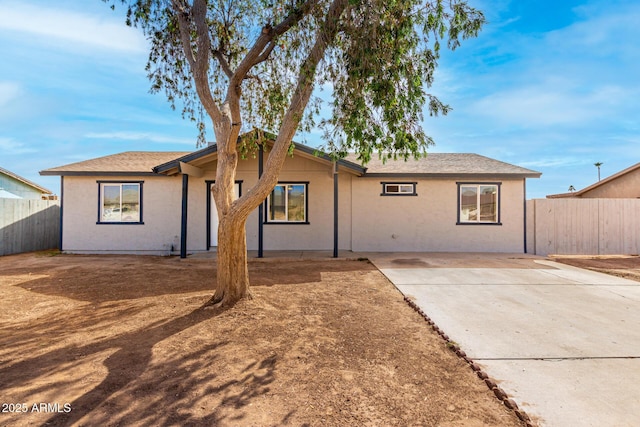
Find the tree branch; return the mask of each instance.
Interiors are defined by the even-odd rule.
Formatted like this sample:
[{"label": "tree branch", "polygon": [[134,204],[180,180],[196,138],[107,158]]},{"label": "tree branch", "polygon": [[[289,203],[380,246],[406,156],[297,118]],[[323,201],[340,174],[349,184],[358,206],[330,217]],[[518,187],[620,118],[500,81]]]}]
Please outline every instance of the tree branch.
[{"label": "tree branch", "polygon": [[272,39],[268,44],[267,46],[261,54],[256,58],[255,59],[252,65],[253,66],[265,61],[269,56],[274,49],[276,45],[274,41]]},{"label": "tree branch", "polygon": [[[224,118],[211,93],[208,75],[211,47],[211,43],[209,35],[209,29],[206,21],[207,11],[207,0],[194,0],[193,5],[190,9],[180,0],[172,0],[172,4],[177,16],[183,49],[192,71],[195,85],[199,98],[205,110],[214,122],[221,122]],[[191,45],[191,23],[189,17],[191,17],[196,28],[196,52],[194,55]]]},{"label": "tree branch", "polygon": [[214,50],[212,53],[213,55],[219,63],[223,71],[227,76],[230,80],[233,76],[233,71],[230,66],[227,60],[224,56],[222,52],[218,49],[219,50]]},{"label": "tree branch", "polygon": [[234,202],[232,209],[239,211],[246,215],[250,213],[252,206],[252,200],[262,200],[267,196],[277,181],[278,174],[285,159],[301,118],[313,91],[317,66],[323,58],[327,48],[334,39],[339,29],[340,18],[348,6],[350,0],[334,0],[330,7],[323,26],[318,31],[314,45],[300,68],[297,84],[290,105],[285,114],[283,122],[275,142],[270,152],[264,169],[264,173],[255,186],[248,190],[244,197]]},{"label": "tree branch", "polygon": [[[299,7],[292,10],[279,24],[274,27],[267,24],[263,28],[261,34],[247,54],[237,67],[233,76],[230,80],[230,90],[239,86],[252,67],[256,64],[265,60],[269,55],[275,46],[270,46],[273,39],[283,34],[307,15],[312,8],[318,4],[319,0],[308,0]],[[257,62],[260,57],[265,58]]]},{"label": "tree branch", "polygon": [[191,47],[191,41],[189,31],[190,27],[188,6],[183,3],[179,0],[173,0],[172,2],[173,8],[176,14],[178,21],[181,43],[183,47],[183,51],[191,69],[195,69],[195,64],[196,60]]}]

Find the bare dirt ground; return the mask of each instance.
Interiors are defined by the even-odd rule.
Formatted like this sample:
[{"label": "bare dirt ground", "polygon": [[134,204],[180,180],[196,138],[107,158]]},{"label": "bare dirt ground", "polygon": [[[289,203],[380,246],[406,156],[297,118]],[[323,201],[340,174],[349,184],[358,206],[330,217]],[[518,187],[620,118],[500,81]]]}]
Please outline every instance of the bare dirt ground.
[{"label": "bare dirt ground", "polygon": [[640,281],[640,256],[634,255],[611,255],[609,256],[551,256],[550,258],[557,262],[604,273],[633,280]]},{"label": "bare dirt ground", "polygon": [[202,308],[215,287],[215,264],[214,260],[147,257],[26,254],[0,257],[0,426],[378,426],[432,426],[451,427],[522,426],[515,414],[500,403],[464,361],[447,348],[446,343],[403,300],[401,295],[369,262],[328,260],[272,262],[249,262],[255,298],[224,311]]}]

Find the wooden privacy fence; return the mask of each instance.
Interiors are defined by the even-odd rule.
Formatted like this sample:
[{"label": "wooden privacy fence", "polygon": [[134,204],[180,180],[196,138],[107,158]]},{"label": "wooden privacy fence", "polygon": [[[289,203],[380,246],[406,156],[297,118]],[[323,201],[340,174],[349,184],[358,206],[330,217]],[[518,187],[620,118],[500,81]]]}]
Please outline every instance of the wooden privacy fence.
[{"label": "wooden privacy fence", "polygon": [[60,219],[60,210],[59,201],[24,199],[10,199],[0,198],[0,256],[4,255],[57,248],[59,243]]},{"label": "wooden privacy fence", "polygon": [[625,254],[640,254],[640,199],[567,199],[536,199],[527,201],[527,252],[540,255],[557,254],[600,255]]}]

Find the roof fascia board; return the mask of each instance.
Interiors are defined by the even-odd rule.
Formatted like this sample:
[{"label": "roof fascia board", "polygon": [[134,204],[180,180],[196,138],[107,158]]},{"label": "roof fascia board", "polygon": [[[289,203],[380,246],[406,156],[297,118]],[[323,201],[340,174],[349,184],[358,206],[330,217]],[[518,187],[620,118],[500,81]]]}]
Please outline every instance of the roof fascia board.
[{"label": "roof fascia board", "polygon": [[45,176],[160,176],[153,172],[136,172],[98,171],[55,171],[43,170],[45,171],[40,171],[40,175]]},{"label": "roof fascia board", "polygon": [[217,153],[217,146],[215,144],[200,150],[188,154],[181,157],[165,163],[154,167],[153,170],[156,173],[163,174],[175,168],[179,173],[180,167],[180,163],[188,163],[195,160],[199,159],[203,157]]},{"label": "roof fascia board", "polygon": [[[206,148],[155,167],[153,168],[154,172],[164,174],[174,169],[180,172],[180,163],[187,163],[201,159],[207,156],[217,154],[217,145],[214,144]],[[315,159],[322,159],[332,164],[333,160],[328,154],[321,151],[299,143],[294,142],[294,148],[301,153],[306,154]],[[357,164],[340,158],[337,162],[342,168],[355,173],[358,175],[363,175],[367,169]]]},{"label": "roof fascia board", "polygon": [[361,177],[366,178],[446,178],[482,179],[495,179],[493,178],[508,179],[539,178],[542,174],[516,174],[494,173],[476,173],[472,174],[462,173],[390,173],[376,172],[378,173],[366,173]]},{"label": "roof fascia board", "polygon": [[568,193],[563,193],[548,195],[546,197],[547,199],[564,198],[573,198],[577,197],[576,194],[578,192],[572,192]]}]

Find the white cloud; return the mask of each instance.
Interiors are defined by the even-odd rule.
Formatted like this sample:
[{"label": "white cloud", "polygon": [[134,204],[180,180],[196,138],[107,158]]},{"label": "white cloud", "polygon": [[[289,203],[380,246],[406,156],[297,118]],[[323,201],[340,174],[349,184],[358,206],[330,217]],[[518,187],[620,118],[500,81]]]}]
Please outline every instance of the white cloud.
[{"label": "white cloud", "polygon": [[128,131],[118,131],[116,132],[107,132],[89,133],[83,136],[92,139],[106,139],[123,140],[140,141],[171,144],[181,144],[195,146],[195,139],[182,138],[178,138],[170,136],[154,134],[152,133]]},{"label": "white cloud", "polygon": [[[67,43],[65,47],[74,49],[79,46],[89,46],[94,48],[130,52],[140,52],[146,50],[146,42],[142,34],[136,30],[128,27],[120,20],[114,17],[109,19],[88,14],[62,10],[48,7],[30,5],[24,2],[0,1],[0,30],[27,33],[45,38],[49,41],[56,40]],[[105,6],[105,15],[108,16],[110,10]]]}]

